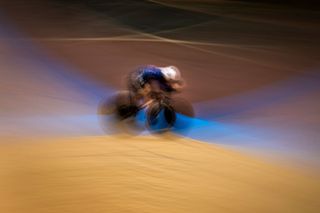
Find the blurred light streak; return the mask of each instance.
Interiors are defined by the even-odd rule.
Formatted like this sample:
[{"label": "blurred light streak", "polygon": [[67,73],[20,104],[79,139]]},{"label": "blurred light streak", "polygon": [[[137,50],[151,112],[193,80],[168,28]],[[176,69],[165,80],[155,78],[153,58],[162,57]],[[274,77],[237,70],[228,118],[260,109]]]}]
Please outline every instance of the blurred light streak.
[{"label": "blurred light streak", "polygon": [[[177,45],[183,46],[184,47],[202,52],[225,57],[254,64],[273,69],[280,69],[288,71],[295,72],[295,70],[290,68],[281,66],[281,67],[277,65],[278,66],[271,65],[270,63],[266,63],[261,61],[254,60],[246,57],[236,55],[221,53],[223,52],[211,50],[200,47],[202,43],[210,46],[211,44],[216,45],[222,45],[208,42],[203,42],[199,43],[198,42],[194,43],[193,41],[188,41],[173,39],[168,38],[149,33],[135,30],[131,30],[134,32],[138,34],[160,40],[160,41],[165,42],[171,43]],[[240,45],[238,45],[229,45],[227,46],[236,47]]]},{"label": "blurred light streak", "polygon": [[[111,37],[49,37],[41,38],[43,37],[35,38],[18,38],[16,39],[23,40],[30,40],[51,41],[120,41],[118,42],[125,41],[146,42],[160,42],[167,43],[167,42],[179,44],[186,44],[204,46],[218,46],[225,47],[238,48],[242,49],[247,47],[243,45],[230,44],[222,43],[207,42],[203,42],[188,40],[183,40],[164,38],[166,37],[155,36],[152,34],[150,34],[138,31],[133,31],[138,33],[140,34],[132,35],[127,35]],[[148,37],[153,37],[151,38],[134,38],[142,35],[144,35]],[[155,34],[165,32],[167,31],[160,31]],[[247,49],[251,49],[249,46]]]},{"label": "blurred light streak", "polygon": [[[147,1],[151,2],[165,6],[175,8],[177,9],[190,11],[200,13],[217,17],[221,17],[226,18],[231,20],[235,20],[239,21],[256,23],[261,24],[268,24],[270,25],[286,27],[302,29],[309,27],[309,25],[302,25],[298,23],[289,21],[284,19],[285,20],[277,19],[278,20],[262,18],[256,15],[254,17],[252,14],[250,17],[250,13],[244,16],[244,12],[240,10],[238,11],[235,10],[235,5],[236,7],[237,2],[233,1],[233,7],[228,8],[228,7],[224,8],[226,12],[213,12],[213,10],[202,10],[195,7],[189,7],[181,3],[175,2],[177,3],[169,3],[161,1],[155,0],[149,0]],[[264,7],[267,5],[260,5],[256,3],[250,3],[243,1],[239,1],[239,8],[244,7],[245,4],[249,9],[250,5],[252,7],[262,8],[260,7]],[[316,27],[311,25],[310,27],[312,28]],[[300,12],[304,10],[302,9],[301,8]]]},{"label": "blurred light streak", "polygon": [[250,63],[273,69],[280,69],[294,72],[295,70],[287,67],[271,65],[268,63],[263,62],[236,55],[231,54],[227,54],[217,51],[211,49],[207,49],[199,46],[207,46],[214,47],[214,46],[248,50],[256,52],[267,52],[264,50],[259,49],[255,46],[249,46],[230,44],[219,43],[207,42],[200,42],[188,40],[184,40],[172,39],[163,37],[153,34],[143,32],[139,31],[133,31],[139,34],[135,36],[146,36],[152,38],[127,38],[127,36],[111,37],[104,37],[82,38],[34,38],[38,40],[49,41],[106,41],[129,42],[133,41],[136,42],[156,42],[171,43],[202,52],[211,54],[225,57]]}]

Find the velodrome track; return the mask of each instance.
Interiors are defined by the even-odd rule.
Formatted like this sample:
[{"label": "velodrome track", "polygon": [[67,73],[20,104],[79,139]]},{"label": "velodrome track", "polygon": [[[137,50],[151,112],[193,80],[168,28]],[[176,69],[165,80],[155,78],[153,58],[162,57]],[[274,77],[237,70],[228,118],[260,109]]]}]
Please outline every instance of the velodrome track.
[{"label": "velodrome track", "polygon": [[[0,147],[0,212],[317,212],[319,207],[317,200],[320,193],[319,174],[319,58],[319,29],[315,18],[318,14],[302,8],[299,13],[305,15],[298,20],[286,13],[279,14],[277,7],[270,6],[258,13],[242,10],[222,13],[217,10],[204,10],[195,3],[192,8],[181,8],[181,4],[168,5],[167,1],[143,3],[137,13],[136,4],[122,5],[126,12],[117,16],[106,8],[103,16],[95,5],[65,4],[58,1],[32,1],[27,5],[17,2],[1,3],[0,42],[0,89],[1,96]],[[160,137],[145,135],[130,137],[122,135],[111,135],[102,131],[96,112],[100,101],[117,90],[124,88],[123,75],[140,64],[175,65],[181,68],[188,85],[182,96],[192,101],[198,115],[191,130],[179,135],[167,135]],[[187,23],[152,28],[150,23],[144,23],[140,14],[154,8],[158,11],[167,11],[180,14]],[[164,17],[147,14],[155,22]]]}]

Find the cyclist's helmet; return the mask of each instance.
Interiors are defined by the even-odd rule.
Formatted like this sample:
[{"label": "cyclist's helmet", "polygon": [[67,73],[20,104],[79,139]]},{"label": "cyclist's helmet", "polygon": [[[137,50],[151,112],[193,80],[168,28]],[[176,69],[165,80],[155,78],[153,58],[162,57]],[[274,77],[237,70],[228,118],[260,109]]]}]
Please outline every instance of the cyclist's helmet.
[{"label": "cyclist's helmet", "polygon": [[178,68],[174,66],[168,66],[166,67],[159,67],[164,77],[167,81],[171,81],[178,82],[182,81],[181,73],[180,72]]}]

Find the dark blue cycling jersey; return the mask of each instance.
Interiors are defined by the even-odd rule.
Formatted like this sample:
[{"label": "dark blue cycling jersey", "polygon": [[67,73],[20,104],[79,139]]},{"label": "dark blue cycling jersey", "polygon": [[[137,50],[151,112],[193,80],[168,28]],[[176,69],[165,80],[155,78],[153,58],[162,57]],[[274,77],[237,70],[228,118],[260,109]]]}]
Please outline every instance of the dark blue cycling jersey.
[{"label": "dark blue cycling jersey", "polygon": [[144,87],[145,84],[148,83],[153,80],[158,81],[161,88],[163,90],[168,92],[173,91],[172,87],[169,85],[162,72],[161,73],[161,69],[155,66],[151,65],[146,65],[140,67],[133,72],[132,72],[130,77],[129,78],[129,88],[136,90],[140,87],[140,88]]},{"label": "dark blue cycling jersey", "polygon": [[166,81],[164,77],[164,76],[159,68],[155,66],[149,65],[141,67],[140,66],[137,70],[138,74],[137,79],[139,82],[141,86],[145,86],[144,85],[152,80],[156,80],[160,82],[161,83],[165,83]]}]

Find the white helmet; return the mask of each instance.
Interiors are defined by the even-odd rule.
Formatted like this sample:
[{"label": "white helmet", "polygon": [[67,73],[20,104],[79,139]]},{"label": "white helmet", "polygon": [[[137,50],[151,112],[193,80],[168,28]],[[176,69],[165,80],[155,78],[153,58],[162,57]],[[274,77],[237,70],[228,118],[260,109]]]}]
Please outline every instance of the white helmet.
[{"label": "white helmet", "polygon": [[167,81],[182,81],[180,72],[178,68],[174,66],[168,66],[166,67],[159,67],[162,73]]}]

